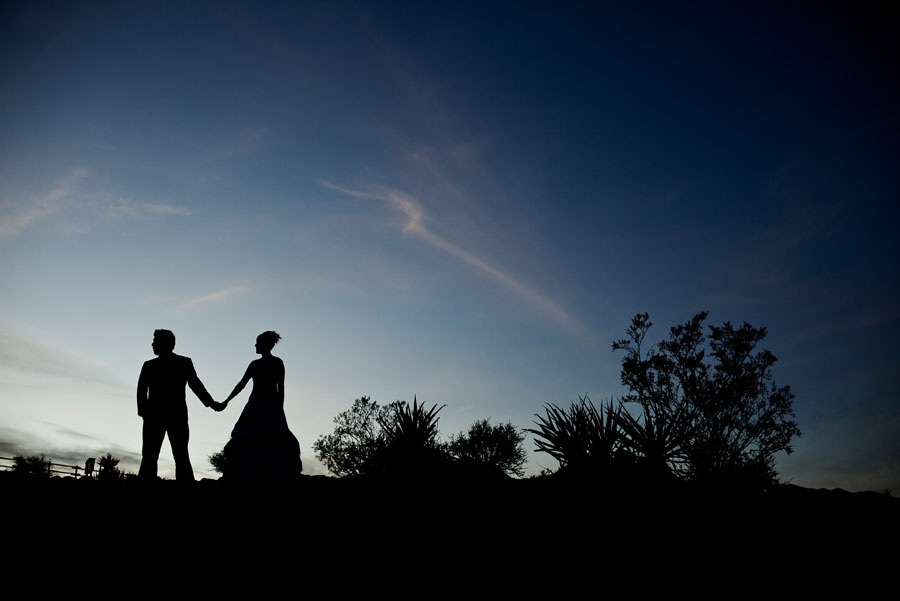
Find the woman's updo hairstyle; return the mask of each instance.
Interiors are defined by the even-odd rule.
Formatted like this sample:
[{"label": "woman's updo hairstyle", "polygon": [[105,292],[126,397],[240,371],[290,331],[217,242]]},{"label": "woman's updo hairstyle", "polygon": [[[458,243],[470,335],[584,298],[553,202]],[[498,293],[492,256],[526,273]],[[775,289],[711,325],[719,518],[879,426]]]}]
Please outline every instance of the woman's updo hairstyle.
[{"label": "woman's updo hairstyle", "polygon": [[271,351],[278,342],[282,338],[277,332],[273,331],[267,331],[259,335],[257,339],[262,347],[269,351]]}]

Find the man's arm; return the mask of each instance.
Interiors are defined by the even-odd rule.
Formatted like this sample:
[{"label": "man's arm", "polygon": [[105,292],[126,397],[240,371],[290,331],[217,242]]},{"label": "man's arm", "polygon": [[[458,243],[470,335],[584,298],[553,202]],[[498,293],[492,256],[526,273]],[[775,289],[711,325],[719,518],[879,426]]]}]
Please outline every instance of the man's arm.
[{"label": "man's arm", "polygon": [[205,406],[210,407],[215,405],[215,402],[211,395],[210,395],[197,375],[191,360],[187,358],[188,366],[188,377],[187,382],[190,388]]},{"label": "man's arm", "polygon": [[138,382],[137,391],[137,407],[139,416],[144,417],[148,408],[148,387],[149,387],[147,370],[148,371],[147,363],[145,362],[142,367]]}]

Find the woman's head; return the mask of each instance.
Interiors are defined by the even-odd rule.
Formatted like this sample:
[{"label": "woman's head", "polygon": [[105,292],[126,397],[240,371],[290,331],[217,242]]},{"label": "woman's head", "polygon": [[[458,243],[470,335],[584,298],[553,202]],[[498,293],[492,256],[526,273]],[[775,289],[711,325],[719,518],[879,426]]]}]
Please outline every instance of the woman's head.
[{"label": "woman's head", "polygon": [[281,337],[276,331],[266,331],[259,335],[256,340],[256,346],[257,352],[270,352],[281,338]]}]

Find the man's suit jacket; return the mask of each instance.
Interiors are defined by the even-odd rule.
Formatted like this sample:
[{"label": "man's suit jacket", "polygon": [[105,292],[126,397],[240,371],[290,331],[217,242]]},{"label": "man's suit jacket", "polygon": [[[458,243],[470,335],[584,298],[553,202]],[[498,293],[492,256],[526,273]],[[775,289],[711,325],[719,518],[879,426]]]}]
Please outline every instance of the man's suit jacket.
[{"label": "man's suit jacket", "polygon": [[190,358],[171,353],[146,361],[143,365],[138,383],[137,396],[138,414],[144,418],[187,419],[187,409],[185,397],[185,386],[188,385],[205,406],[210,406],[214,401],[198,377]]}]

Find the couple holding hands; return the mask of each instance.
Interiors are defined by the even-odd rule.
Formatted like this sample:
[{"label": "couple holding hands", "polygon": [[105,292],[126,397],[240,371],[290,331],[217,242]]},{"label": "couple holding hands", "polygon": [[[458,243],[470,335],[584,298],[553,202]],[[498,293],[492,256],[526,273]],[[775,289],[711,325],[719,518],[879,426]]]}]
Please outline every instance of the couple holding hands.
[{"label": "couple holding hands", "polygon": [[196,374],[191,359],[174,353],[175,337],[171,331],[159,329],[154,332],[152,347],[156,358],[144,362],[138,382],[137,395],[138,414],[143,418],[142,459],[139,478],[154,480],[157,475],[157,461],[164,437],[168,433],[176,466],[176,480],[193,481],[193,472],[188,452],[189,433],[185,386],[189,386],[205,406],[220,412],[253,379],[252,392],[225,448],[225,462],[224,479],[240,483],[263,483],[286,482],[297,478],[302,468],[298,441],[289,430],[284,412],[284,365],[281,359],[272,355],[272,349],[282,337],[272,330],[257,336],[255,348],[260,358],[250,363],[244,375],[224,402],[215,402]]}]

